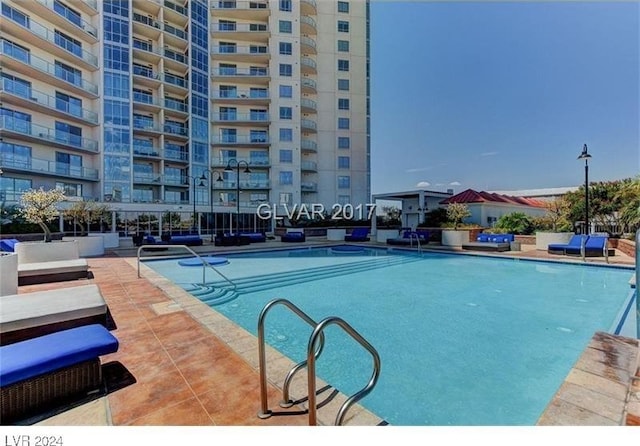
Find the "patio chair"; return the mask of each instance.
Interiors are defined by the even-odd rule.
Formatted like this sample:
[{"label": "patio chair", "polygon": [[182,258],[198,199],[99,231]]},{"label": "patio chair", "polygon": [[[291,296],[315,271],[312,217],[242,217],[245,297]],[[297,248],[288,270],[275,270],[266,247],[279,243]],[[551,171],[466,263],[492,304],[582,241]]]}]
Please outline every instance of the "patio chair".
[{"label": "patio chair", "polygon": [[351,233],[350,235],[346,235],[344,238],[345,241],[360,242],[368,241],[370,240],[369,236],[368,238],[369,228],[354,228]]},{"label": "patio chair", "polygon": [[563,255],[569,254],[576,253],[576,249],[578,256],[581,252],[582,246],[584,245],[588,236],[586,235],[573,235],[567,244],[549,244],[547,250],[549,254]]},{"label": "patio chair", "polygon": [[281,238],[281,242],[305,242],[306,240],[305,233],[301,231],[297,231],[295,232],[288,232],[282,235]]},{"label": "patio chair", "polygon": [[608,238],[607,236],[603,236],[589,235],[584,245],[584,253],[580,250],[571,249],[566,252],[566,254],[571,254],[580,255],[584,254],[585,257],[606,257],[609,253],[607,252]]}]

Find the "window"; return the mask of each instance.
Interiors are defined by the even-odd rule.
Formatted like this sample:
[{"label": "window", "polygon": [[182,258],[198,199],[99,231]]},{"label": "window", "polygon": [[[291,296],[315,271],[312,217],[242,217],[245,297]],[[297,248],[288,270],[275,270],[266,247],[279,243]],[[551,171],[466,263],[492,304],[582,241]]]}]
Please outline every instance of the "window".
[{"label": "window", "polygon": [[65,64],[55,60],[55,76],[75,85],[81,86],[82,82],[81,71],[77,69]]},{"label": "window", "polygon": [[78,98],[56,91],[56,109],[60,110],[73,115],[81,117],[82,115],[82,100]]},{"label": "window", "polygon": [[1,39],[0,41],[2,44],[2,52],[5,54],[23,62],[30,63],[30,50],[27,48],[5,39]]},{"label": "window", "polygon": [[55,44],[76,55],[77,56],[82,57],[82,46],[81,42],[55,29],[54,36],[54,40]]},{"label": "window", "polygon": [[338,71],[348,72],[349,70],[349,60],[338,59]]},{"label": "window", "polygon": [[55,156],[56,162],[56,173],[64,175],[73,176],[82,176],[82,157],[78,155],[74,155],[66,153],[60,152],[56,152]]},{"label": "window", "polygon": [[338,148],[341,149],[349,149],[350,147],[350,138],[348,137],[338,137]]},{"label": "window", "polygon": [[24,27],[29,27],[29,17],[16,9],[9,6],[5,3],[2,3],[2,15],[9,18],[18,23]]},{"label": "window", "polygon": [[338,51],[341,52],[349,52],[349,48],[350,46],[349,41],[343,40],[338,40]]},{"label": "window", "polygon": [[221,142],[226,143],[235,143],[237,140],[237,130],[235,129],[234,129],[225,128],[221,129]]},{"label": "window", "polygon": [[338,159],[338,168],[341,169],[349,169],[350,167],[350,158],[346,156],[339,156]]},{"label": "window", "polygon": [[19,201],[22,193],[32,188],[32,180],[13,178],[9,177],[5,176],[0,176],[0,192],[4,199],[11,201]]},{"label": "window", "polygon": [[288,85],[280,85],[279,88],[279,97],[284,98],[292,98],[292,95],[293,91],[292,86]]},{"label": "window", "polygon": [[350,120],[349,118],[339,117],[338,120],[338,129],[349,129],[350,127]]},{"label": "window", "polygon": [[345,32],[345,33],[349,32],[349,22],[347,21],[341,21],[339,20],[337,24],[338,33],[339,32]]},{"label": "window", "polygon": [[82,147],[82,128],[75,126],[63,122],[55,121],[55,136],[56,140],[61,141],[68,144],[73,146]]},{"label": "window", "polygon": [[293,130],[290,128],[281,128],[279,131],[279,139],[280,141],[289,142],[293,140]]},{"label": "window", "polygon": [[338,90],[343,91],[349,91],[350,88],[350,84],[349,79],[338,79]]},{"label": "window", "polygon": [[1,87],[3,90],[25,98],[31,98],[31,83],[23,79],[14,76],[4,72],[0,72],[0,77]]},{"label": "window", "polygon": [[30,169],[31,167],[32,151],[32,147],[17,144],[2,142],[0,140],[0,156],[2,159],[5,166],[9,166],[20,167]]},{"label": "window", "polygon": [[292,65],[290,64],[280,64],[279,67],[279,72],[281,76],[291,77],[292,75]]},{"label": "window", "polygon": [[338,176],[338,187],[339,189],[350,188],[350,176]]},{"label": "window", "polygon": [[218,49],[219,49],[219,53],[232,54],[237,53],[237,47],[236,43],[232,42],[220,42]]},{"label": "window", "polygon": [[279,161],[282,163],[292,163],[293,161],[293,151],[290,149],[281,149],[279,152]]},{"label": "window", "polygon": [[343,98],[339,98],[338,101],[338,109],[341,110],[349,110],[350,108],[350,104],[349,99]]},{"label": "window", "polygon": [[280,107],[279,109],[279,113],[280,119],[292,120],[292,107]]},{"label": "window", "polygon": [[292,55],[292,44],[288,42],[280,42],[279,45],[279,53],[282,55]]},{"label": "window", "polygon": [[136,102],[150,104],[154,104],[152,92],[147,90],[137,89],[139,88],[133,88],[133,100]]},{"label": "window", "polygon": [[289,171],[283,171],[279,172],[279,184],[282,185],[292,185],[293,183],[293,172]]},{"label": "window", "polygon": [[279,3],[279,10],[282,11],[292,11],[292,1],[290,0],[280,0]]},{"label": "window", "polygon": [[268,134],[266,130],[250,130],[250,142],[253,143],[263,143],[268,142]]},{"label": "window", "polygon": [[282,33],[292,33],[292,22],[290,21],[284,20],[280,20],[279,23],[279,31]]},{"label": "window", "polygon": [[338,12],[343,13],[349,13],[349,3],[345,1],[339,1],[337,2]]},{"label": "window", "polygon": [[104,92],[105,96],[115,97],[128,99],[130,94],[131,89],[130,84],[130,80],[128,75],[113,73],[109,72],[105,72],[104,77]]},{"label": "window", "polygon": [[250,114],[249,112],[250,120],[255,121],[268,121],[268,111],[264,109],[250,109]]},{"label": "window", "polygon": [[79,13],[65,5],[57,0],[54,0],[53,4],[54,6],[54,11],[76,25],[82,28],[82,23],[81,16]]}]

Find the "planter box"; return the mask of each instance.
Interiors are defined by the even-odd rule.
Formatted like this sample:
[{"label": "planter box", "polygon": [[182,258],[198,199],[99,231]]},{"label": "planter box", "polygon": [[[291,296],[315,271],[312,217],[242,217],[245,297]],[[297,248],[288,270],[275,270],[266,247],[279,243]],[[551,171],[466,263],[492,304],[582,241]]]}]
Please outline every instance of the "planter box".
[{"label": "planter box", "polygon": [[104,248],[118,248],[120,245],[120,240],[118,232],[106,232],[104,233],[89,233],[89,236],[92,237],[99,236],[103,238]]},{"label": "planter box", "polygon": [[549,244],[567,244],[570,240],[573,233],[569,232],[536,232],[536,250],[540,250],[547,251]]},{"label": "planter box", "polygon": [[400,230],[396,229],[377,229],[376,240],[377,242],[382,243],[386,243],[387,239],[391,239],[396,238],[400,235]]},{"label": "planter box", "polygon": [[17,253],[2,253],[0,256],[0,296],[4,296],[17,294],[18,284],[18,257]]},{"label": "planter box", "polygon": [[76,241],[78,245],[78,249],[79,257],[89,257],[100,256],[104,255],[104,241],[103,237],[97,236],[88,236],[86,237],[63,237],[63,241]]},{"label": "planter box", "polygon": [[441,243],[443,246],[460,247],[465,243],[468,243],[470,239],[468,230],[443,230]]},{"label": "planter box", "polygon": [[330,228],[326,229],[327,234],[326,236],[328,241],[344,241],[344,239],[346,235],[346,229]]}]

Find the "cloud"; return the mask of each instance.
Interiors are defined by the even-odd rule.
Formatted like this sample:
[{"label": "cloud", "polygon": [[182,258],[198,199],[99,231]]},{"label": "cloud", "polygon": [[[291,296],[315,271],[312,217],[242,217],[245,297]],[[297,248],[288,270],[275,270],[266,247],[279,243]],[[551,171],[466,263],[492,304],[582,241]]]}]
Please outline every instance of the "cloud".
[{"label": "cloud", "polygon": [[409,173],[422,172],[427,171],[433,169],[430,167],[422,167],[420,168],[414,168],[408,169],[404,172]]},{"label": "cloud", "polygon": [[448,184],[451,186],[460,186],[461,184],[461,183],[457,181],[454,181]]},{"label": "cloud", "polygon": [[499,152],[495,151],[491,151],[489,152],[485,152],[480,154],[480,156],[485,157],[490,156],[494,156],[499,154]]},{"label": "cloud", "polygon": [[428,187],[432,184],[426,181],[421,181],[416,184],[416,187],[420,188],[424,187]]}]

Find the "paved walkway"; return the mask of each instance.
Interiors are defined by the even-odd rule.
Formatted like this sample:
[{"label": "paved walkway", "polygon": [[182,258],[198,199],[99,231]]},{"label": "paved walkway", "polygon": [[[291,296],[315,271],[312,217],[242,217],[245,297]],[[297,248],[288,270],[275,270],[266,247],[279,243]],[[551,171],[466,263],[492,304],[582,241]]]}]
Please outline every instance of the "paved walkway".
[{"label": "paved walkway", "polygon": [[[257,358],[257,343],[254,337],[142,264],[143,277],[138,279],[135,248],[123,248],[102,258],[89,259],[93,279],[19,287],[20,293],[44,289],[73,287],[90,282],[98,284],[108,304],[117,327],[114,333],[121,343],[119,351],[102,359],[111,364],[111,392],[106,396],[42,420],[36,424],[61,426],[100,425],[221,425],[235,426],[254,425],[307,425],[309,420],[302,403],[287,410],[280,408],[282,378],[291,365],[289,360],[269,348],[267,369],[270,379],[268,389],[268,406],[279,414],[263,421],[257,415],[261,407]],[[620,424],[639,425],[640,418],[640,370],[635,377],[630,373],[630,387],[619,415]],[[607,423],[593,423],[596,418],[568,416],[560,418],[547,411],[553,418],[542,418],[543,424],[572,424],[616,424],[609,415]],[[384,422],[380,419],[358,407],[349,417],[347,424],[373,426]],[[329,425],[333,423],[338,404],[345,400],[339,396],[319,412],[319,423]],[[546,258],[550,256],[525,249],[508,255]],[[293,395],[305,395],[306,385],[302,379],[293,384]],[[615,263],[633,264],[633,260],[617,252]],[[292,247],[278,242],[267,242],[263,247]],[[212,246],[197,247],[198,252],[212,252]],[[597,411],[600,405],[596,402],[589,410]],[[612,371],[600,368],[600,372],[606,374]],[[550,403],[550,409],[559,407]],[[609,405],[601,410],[611,410]]]}]

